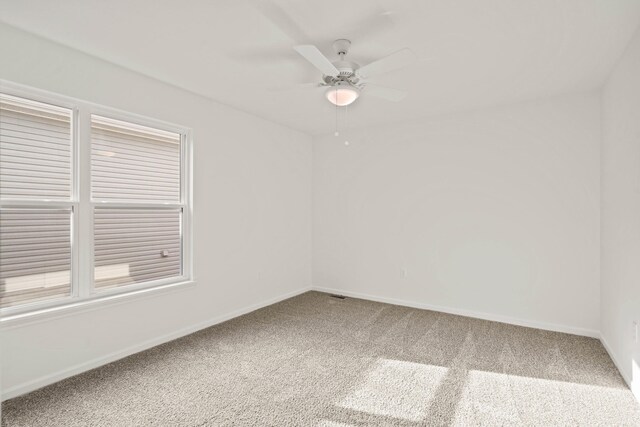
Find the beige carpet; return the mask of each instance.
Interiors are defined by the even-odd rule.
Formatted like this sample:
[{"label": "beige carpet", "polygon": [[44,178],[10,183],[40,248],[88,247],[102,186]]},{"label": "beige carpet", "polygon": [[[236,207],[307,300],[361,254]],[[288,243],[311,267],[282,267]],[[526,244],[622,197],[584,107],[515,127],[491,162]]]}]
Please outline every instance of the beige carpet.
[{"label": "beige carpet", "polygon": [[4,403],[2,426],[314,426],[491,426],[514,425],[541,426],[623,426],[640,425],[640,408],[600,343],[593,339],[348,298],[342,301],[321,293],[310,292],[144,352]]}]

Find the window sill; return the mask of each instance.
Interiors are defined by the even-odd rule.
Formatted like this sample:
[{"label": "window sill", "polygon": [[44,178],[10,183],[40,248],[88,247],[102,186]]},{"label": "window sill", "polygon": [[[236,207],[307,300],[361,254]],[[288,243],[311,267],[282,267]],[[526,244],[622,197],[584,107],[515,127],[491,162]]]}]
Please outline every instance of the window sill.
[{"label": "window sill", "polygon": [[172,292],[189,289],[195,286],[196,282],[192,280],[176,283],[174,283],[110,295],[100,296],[80,301],[74,301],[51,307],[36,310],[24,313],[13,314],[0,318],[0,329],[4,330],[47,321],[58,318],[76,315],[82,313],[138,300],[145,299]]}]

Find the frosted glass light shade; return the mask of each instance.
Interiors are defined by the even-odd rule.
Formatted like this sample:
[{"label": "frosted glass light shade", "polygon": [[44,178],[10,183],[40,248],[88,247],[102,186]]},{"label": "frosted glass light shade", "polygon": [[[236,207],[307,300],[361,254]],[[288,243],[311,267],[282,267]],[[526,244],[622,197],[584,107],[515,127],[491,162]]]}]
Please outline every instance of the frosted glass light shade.
[{"label": "frosted glass light shade", "polygon": [[333,104],[339,106],[344,106],[349,105],[355,101],[359,96],[359,90],[353,86],[340,86],[330,87],[326,92],[326,96],[329,101]]}]

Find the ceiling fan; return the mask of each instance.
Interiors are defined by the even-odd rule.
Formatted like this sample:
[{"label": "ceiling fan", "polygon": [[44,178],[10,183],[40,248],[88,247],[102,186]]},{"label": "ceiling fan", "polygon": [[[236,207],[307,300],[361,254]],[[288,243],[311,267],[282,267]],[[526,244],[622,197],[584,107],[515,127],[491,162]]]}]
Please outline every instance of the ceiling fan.
[{"label": "ceiling fan", "polygon": [[[406,92],[402,90],[376,85],[369,82],[369,78],[406,67],[416,59],[411,49],[405,48],[373,62],[363,66],[357,63],[346,59],[352,42],[344,37],[333,42],[333,49],[338,57],[338,61],[331,61],[314,45],[309,43],[311,39],[293,17],[272,0],[254,0],[249,3],[259,12],[287,35],[296,43],[294,50],[323,73],[321,81],[317,83],[302,84],[308,87],[326,87],[325,95],[330,102],[337,106],[345,106],[352,103],[363,93],[383,99],[396,102],[401,100],[406,96]],[[349,26],[351,36],[358,39],[368,39],[372,33],[390,30],[394,26],[390,18],[393,12],[386,10],[379,10],[374,14],[365,16]]]},{"label": "ceiling fan", "polygon": [[372,96],[395,102],[402,100],[406,95],[406,91],[381,86],[369,83],[368,79],[377,75],[403,68],[409,65],[416,59],[411,49],[405,48],[366,65],[362,66],[345,58],[350,50],[351,42],[346,39],[339,39],[333,42],[333,48],[339,59],[333,62],[323,55],[315,45],[297,45],[293,49],[324,74],[322,80],[317,86],[327,87],[325,94],[328,100],[336,106],[344,106],[349,105],[357,99],[363,91]]}]

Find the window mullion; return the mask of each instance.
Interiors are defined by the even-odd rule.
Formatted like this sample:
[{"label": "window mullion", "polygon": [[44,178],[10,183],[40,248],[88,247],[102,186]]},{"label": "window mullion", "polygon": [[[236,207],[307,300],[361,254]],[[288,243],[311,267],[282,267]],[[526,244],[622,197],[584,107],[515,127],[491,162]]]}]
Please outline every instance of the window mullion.
[{"label": "window mullion", "polygon": [[80,217],[81,219],[79,200],[79,187],[80,177],[79,166],[80,162],[79,153],[79,146],[80,142],[79,137],[79,119],[80,117],[78,108],[74,106],[72,114],[72,124],[71,129],[72,145],[71,156],[72,154],[71,175],[71,180],[72,186],[71,191],[72,209],[71,244],[71,295],[74,299],[80,297],[80,278],[79,267],[82,263],[80,257],[81,252],[80,241]]},{"label": "window mullion", "polygon": [[90,201],[91,195],[90,169],[91,165],[91,127],[90,123],[91,111],[87,106],[80,106],[78,117],[78,152],[79,156],[78,167],[78,203],[79,209],[78,245],[77,249],[78,255],[78,296],[85,299],[91,295],[93,287],[93,209]]},{"label": "window mullion", "polygon": [[187,276],[191,279],[193,268],[192,249],[191,216],[192,184],[191,180],[192,160],[191,143],[190,145],[191,133],[186,132],[181,135],[182,140],[181,155],[181,200],[182,204],[181,227],[182,263],[181,267],[183,276]]}]

